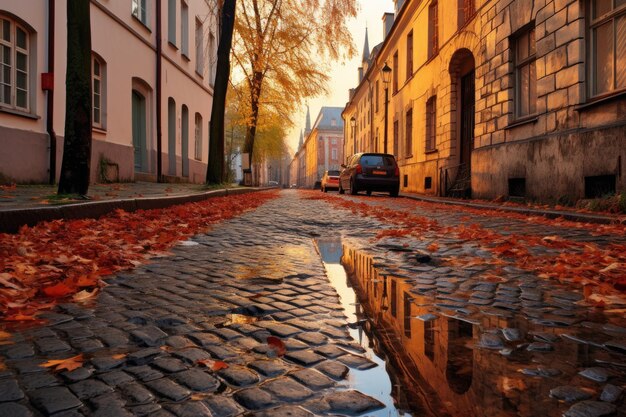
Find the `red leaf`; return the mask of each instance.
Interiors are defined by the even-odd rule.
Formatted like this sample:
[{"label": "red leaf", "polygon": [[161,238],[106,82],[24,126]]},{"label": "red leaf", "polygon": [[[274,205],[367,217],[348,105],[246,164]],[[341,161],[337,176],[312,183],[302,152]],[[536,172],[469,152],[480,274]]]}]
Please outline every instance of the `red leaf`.
[{"label": "red leaf", "polygon": [[213,371],[218,371],[222,369],[226,369],[230,366],[228,364],[222,361],[216,361],[209,359],[205,359],[203,360],[198,360],[197,363],[205,366]]},{"label": "red leaf", "polygon": [[49,297],[58,298],[66,296],[74,292],[74,289],[61,282],[55,285],[43,288],[43,293]]},{"label": "red leaf", "polygon": [[286,352],[286,347],[283,341],[277,337],[273,336],[269,336],[267,339],[267,344],[276,352],[277,356],[283,356]]}]

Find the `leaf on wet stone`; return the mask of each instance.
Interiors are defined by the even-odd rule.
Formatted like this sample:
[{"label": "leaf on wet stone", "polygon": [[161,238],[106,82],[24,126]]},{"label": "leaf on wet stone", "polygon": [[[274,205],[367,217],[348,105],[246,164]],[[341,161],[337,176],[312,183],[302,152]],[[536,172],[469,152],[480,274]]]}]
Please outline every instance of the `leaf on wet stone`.
[{"label": "leaf on wet stone", "polygon": [[89,299],[93,297],[98,293],[98,289],[96,288],[91,291],[85,290],[83,290],[73,295],[72,299],[75,301],[83,301]]},{"label": "leaf on wet stone", "polygon": [[84,359],[83,354],[79,354],[79,355],[65,359],[57,360],[49,360],[46,362],[41,364],[40,366],[50,368],[54,368],[54,372],[59,372],[65,370],[72,371],[83,366]]},{"label": "leaf on wet stone", "polygon": [[213,371],[218,371],[222,369],[227,369],[229,366],[226,362],[218,360],[204,359],[200,360],[196,361],[198,362],[195,362],[206,367]]},{"label": "leaf on wet stone", "polygon": [[280,338],[273,336],[268,336],[267,341],[268,346],[274,351],[277,356],[281,356],[285,355],[287,349],[285,344]]}]

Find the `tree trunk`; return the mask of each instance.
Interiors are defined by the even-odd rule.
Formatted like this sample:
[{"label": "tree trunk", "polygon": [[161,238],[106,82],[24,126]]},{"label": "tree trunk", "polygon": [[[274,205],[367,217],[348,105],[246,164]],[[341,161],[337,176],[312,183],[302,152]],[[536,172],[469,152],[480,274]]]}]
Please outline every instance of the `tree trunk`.
[{"label": "tree trunk", "polygon": [[218,184],[224,182],[224,122],[226,97],[230,72],[230,56],[235,17],[236,5],[236,0],[225,0],[222,9],[222,24],[217,56],[217,67],[211,116],[208,165],[207,169],[206,182],[209,184]]},{"label": "tree trunk", "polygon": [[91,82],[91,44],[90,21],[90,0],[67,0],[67,55],[65,124],[63,157],[58,192],[60,194],[75,194],[86,195],[89,187],[91,155],[92,129]]},{"label": "tree trunk", "polygon": [[[248,153],[249,163],[250,168],[252,169],[254,143],[259,114],[259,102],[261,94],[261,87],[263,79],[263,74],[258,71],[254,73],[254,78],[251,89],[252,90],[251,97],[251,111],[250,120],[246,130],[246,134],[244,144],[244,153]],[[258,185],[258,177],[254,184],[254,185]]]}]

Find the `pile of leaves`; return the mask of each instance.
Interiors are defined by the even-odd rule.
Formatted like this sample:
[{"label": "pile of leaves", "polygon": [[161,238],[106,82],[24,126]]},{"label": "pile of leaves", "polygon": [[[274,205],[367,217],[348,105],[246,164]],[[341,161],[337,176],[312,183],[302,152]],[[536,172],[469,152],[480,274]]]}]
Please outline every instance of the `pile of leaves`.
[{"label": "pile of leaves", "polygon": [[258,207],[278,195],[274,191],[241,195],[212,198],[202,202],[179,205],[164,209],[140,210],[131,213],[119,210],[98,219],[62,220],[41,223],[33,227],[23,227],[18,234],[0,234],[0,318],[9,321],[34,321],[39,311],[53,306],[58,300],[72,298],[77,301],[92,298],[105,283],[100,279],[117,271],[134,268],[153,256],[162,254],[176,243],[198,233],[207,231],[212,224],[231,218]]},{"label": "pile of leaves", "polygon": [[[603,225],[587,224],[558,219],[528,216],[517,213],[405,200],[394,200],[394,209],[311,192],[306,198],[325,200],[337,207],[349,210],[358,215],[373,217],[384,223],[396,226],[379,232],[375,238],[393,237],[398,238],[408,237],[429,242],[427,249],[435,253],[440,249],[435,237],[451,238],[479,244],[481,248],[492,253],[492,258],[463,257],[443,258],[447,265],[464,268],[474,265],[492,265],[494,280],[503,266],[513,266],[535,273],[540,277],[583,286],[589,299],[597,300],[600,307],[604,298],[599,296],[618,292],[626,293],[626,245],[622,243],[608,243],[601,245],[594,242],[575,241],[557,235],[539,236],[534,234],[504,233],[471,222],[479,216],[507,218],[532,224],[539,224],[556,228],[583,229],[594,235],[626,237],[626,226],[619,224]],[[433,219],[413,213],[417,208],[433,212],[454,211],[468,215],[462,218],[465,224],[451,226],[443,225]]]}]

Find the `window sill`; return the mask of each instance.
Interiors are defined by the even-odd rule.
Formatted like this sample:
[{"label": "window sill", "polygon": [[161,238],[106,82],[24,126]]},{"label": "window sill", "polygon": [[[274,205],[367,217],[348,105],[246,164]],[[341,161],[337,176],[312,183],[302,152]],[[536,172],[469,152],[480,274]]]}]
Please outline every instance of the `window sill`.
[{"label": "window sill", "polygon": [[92,132],[103,134],[107,134],[107,132],[106,128],[96,126],[92,126]]},{"label": "window sill", "polygon": [[436,149],[433,149],[425,150],[425,154],[427,155],[437,153],[438,151],[438,149],[434,148]]},{"label": "window sill", "polygon": [[189,56],[188,57],[187,53],[182,53],[182,56],[185,61],[190,62],[191,60]]},{"label": "window sill", "polygon": [[3,107],[0,106],[0,113],[5,113],[20,117],[22,117],[34,120],[38,120],[41,118],[40,117],[34,114],[26,112],[21,110]]},{"label": "window sill", "polygon": [[169,40],[168,40],[168,45],[172,48],[176,50],[178,50],[178,46],[173,41]]},{"label": "window sill", "polygon": [[148,27],[147,23],[145,23],[136,16],[137,15],[131,14],[132,18],[140,24],[150,33],[152,33],[152,30]]},{"label": "window sill", "polygon": [[508,124],[504,129],[506,130],[521,126],[528,124],[535,123],[538,121],[538,115],[534,114],[536,115],[525,116],[524,118],[520,118],[515,120],[511,123]]},{"label": "window sill", "polygon": [[626,98],[626,90],[618,90],[620,91],[613,92],[607,95],[600,96],[593,98],[589,100],[585,103],[575,107],[575,111],[583,111],[612,101]]},{"label": "window sill", "polygon": [[199,72],[198,71],[197,69],[195,72],[197,76],[201,78],[202,79],[204,79],[204,75]]}]

